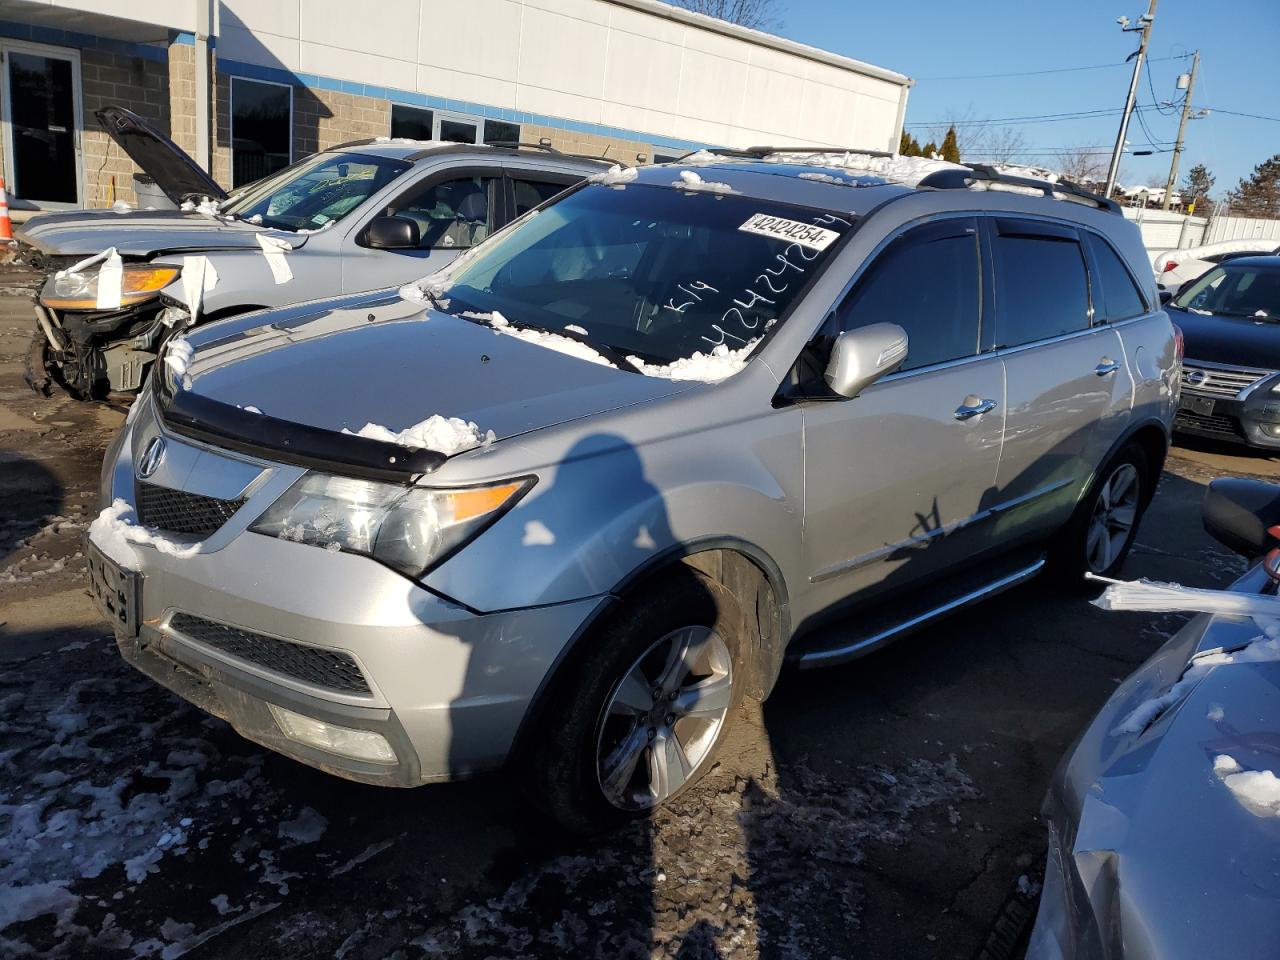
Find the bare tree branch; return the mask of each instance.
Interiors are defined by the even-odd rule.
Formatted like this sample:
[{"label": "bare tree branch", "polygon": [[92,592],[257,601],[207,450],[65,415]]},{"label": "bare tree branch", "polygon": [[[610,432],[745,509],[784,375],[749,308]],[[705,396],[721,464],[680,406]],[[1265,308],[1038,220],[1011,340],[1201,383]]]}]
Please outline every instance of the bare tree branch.
[{"label": "bare tree branch", "polygon": [[782,26],[780,0],[668,0],[673,5],[694,12],[749,28],[758,30],[777,29]]}]

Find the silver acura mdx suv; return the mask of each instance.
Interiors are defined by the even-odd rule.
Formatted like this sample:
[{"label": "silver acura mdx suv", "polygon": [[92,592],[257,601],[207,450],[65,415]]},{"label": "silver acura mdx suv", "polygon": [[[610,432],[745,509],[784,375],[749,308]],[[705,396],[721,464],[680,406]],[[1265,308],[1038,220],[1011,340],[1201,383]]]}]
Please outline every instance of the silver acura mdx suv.
[{"label": "silver acura mdx suv", "polygon": [[[1055,566],[1065,581],[1117,570],[1161,471],[1179,386],[1177,333],[1160,306],[1138,233],[1112,204],[1068,184],[1011,179],[994,171],[871,157],[775,155],[764,149],[602,174],[521,218],[435,275],[399,292],[338,297],[214,323],[174,342],[108,453],[101,486],[106,508],[90,530],[91,581],[128,661],[255,741],[342,777],[404,787],[511,766],[559,822],[585,830],[643,813],[687,787],[708,769],[743,699],[767,697],[785,661],[811,667],[851,659],[908,630]],[[840,630],[816,629],[838,611]]]}]

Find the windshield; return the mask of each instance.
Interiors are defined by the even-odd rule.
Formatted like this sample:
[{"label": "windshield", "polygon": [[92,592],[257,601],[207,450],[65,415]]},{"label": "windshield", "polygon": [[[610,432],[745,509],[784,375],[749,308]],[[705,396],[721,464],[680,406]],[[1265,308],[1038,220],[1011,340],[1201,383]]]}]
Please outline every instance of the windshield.
[{"label": "windshield", "polygon": [[315,229],[342,218],[387,184],[410,168],[411,164],[399,160],[348,153],[322,153],[314,155],[248,187],[222,206],[220,212],[267,226],[290,230]]},{"label": "windshield", "polygon": [[1258,267],[1234,264],[1216,267],[1191,284],[1187,290],[1175,299],[1173,306],[1192,312],[1223,316],[1280,319],[1280,269],[1272,267]]},{"label": "windshield", "polygon": [[499,312],[511,323],[578,335],[594,346],[662,365],[725,345],[735,351],[762,337],[788,310],[809,280],[823,268],[842,232],[849,230],[853,217],[736,195],[631,184],[588,186],[547,207],[490,242],[479,246],[449,279],[448,296],[450,312]]}]

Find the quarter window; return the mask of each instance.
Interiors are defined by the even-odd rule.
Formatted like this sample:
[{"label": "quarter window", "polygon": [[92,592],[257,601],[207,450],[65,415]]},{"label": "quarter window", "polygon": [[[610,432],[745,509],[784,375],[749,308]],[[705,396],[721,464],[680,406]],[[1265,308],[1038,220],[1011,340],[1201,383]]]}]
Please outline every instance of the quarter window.
[{"label": "quarter window", "polygon": [[1145,314],[1147,307],[1131,275],[1120,258],[1107,242],[1090,234],[1086,234],[1091,249],[1096,270],[1093,276],[1095,319],[1099,321],[1116,322]]},{"label": "quarter window", "polygon": [[1043,232],[1033,223],[1022,233],[1020,227],[1005,227],[1002,223],[993,238],[996,304],[995,341],[998,346],[1013,346],[1045,339],[1086,329],[1089,325],[1088,281],[1082,249],[1073,231]]},{"label": "quarter window", "polygon": [[285,85],[251,80],[235,77],[231,81],[232,180],[234,188],[256,181],[289,165],[291,161],[292,87]]},{"label": "quarter window", "polygon": [[514,213],[518,217],[566,189],[568,184],[535,180],[513,179],[513,188],[515,209]]},{"label": "quarter window", "polygon": [[908,334],[908,353],[901,369],[907,370],[973,355],[978,351],[980,299],[978,239],[975,222],[967,219],[932,224],[914,229],[891,243],[877,258],[863,278],[838,309],[839,329],[846,330],[883,322],[899,324]]},{"label": "quarter window", "polygon": [[441,248],[466,249],[482,241],[493,229],[493,177],[471,176],[436,182],[403,195],[386,208],[385,214],[413,220],[418,224],[421,248]]}]

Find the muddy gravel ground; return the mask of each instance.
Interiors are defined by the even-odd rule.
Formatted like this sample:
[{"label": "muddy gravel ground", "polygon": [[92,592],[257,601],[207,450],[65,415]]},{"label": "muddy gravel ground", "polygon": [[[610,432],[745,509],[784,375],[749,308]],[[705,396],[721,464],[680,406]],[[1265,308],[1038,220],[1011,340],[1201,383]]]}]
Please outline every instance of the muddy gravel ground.
[{"label": "muddy gravel ground", "polygon": [[[670,809],[607,840],[578,844],[556,837],[524,811],[514,786],[501,778],[394,792],[342,782],[265,751],[126,668],[85,595],[80,540],[97,507],[97,476],[104,446],[123,418],[123,409],[36,397],[22,384],[21,367],[30,332],[29,277],[8,267],[0,279],[0,956],[365,958],[464,957],[898,958],[975,957],[1003,915],[1007,927],[1032,914],[1045,837],[1036,813],[1058,757],[1117,683],[1178,627],[1178,616],[1106,615],[1048,582],[1034,582],[843,668],[785,676],[771,700],[739,721],[719,768]],[[1200,585],[1226,584],[1243,566],[1202,534],[1197,513],[1205,482],[1226,472],[1280,477],[1280,465],[1265,457],[1202,447],[1175,451],[1126,572]]]}]

